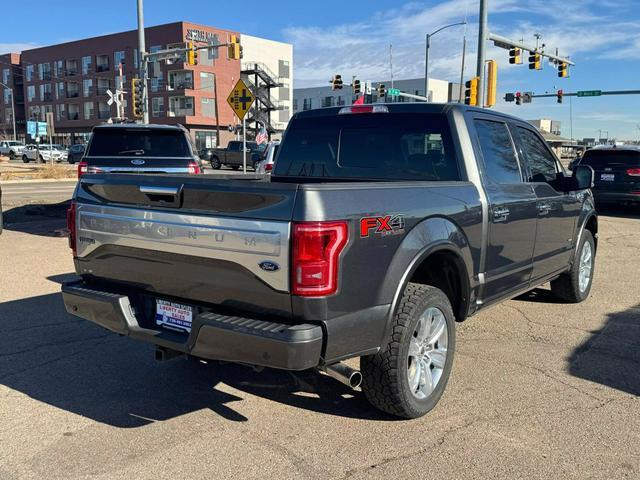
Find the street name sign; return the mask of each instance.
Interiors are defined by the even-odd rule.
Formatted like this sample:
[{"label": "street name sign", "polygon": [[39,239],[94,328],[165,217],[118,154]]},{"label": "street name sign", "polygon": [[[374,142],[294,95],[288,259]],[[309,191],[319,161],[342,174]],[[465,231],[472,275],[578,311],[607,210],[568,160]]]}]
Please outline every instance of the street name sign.
[{"label": "street name sign", "polygon": [[588,91],[577,91],[576,93],[577,97],[586,97],[601,96],[602,92],[601,90],[592,90]]}]

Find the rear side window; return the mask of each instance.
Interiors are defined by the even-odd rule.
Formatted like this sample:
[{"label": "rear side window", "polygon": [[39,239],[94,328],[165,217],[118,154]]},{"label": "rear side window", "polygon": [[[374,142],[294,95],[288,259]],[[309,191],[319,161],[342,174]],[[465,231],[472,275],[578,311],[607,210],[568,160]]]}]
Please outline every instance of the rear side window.
[{"label": "rear side window", "polygon": [[518,133],[523,151],[526,157],[530,172],[529,182],[543,182],[552,183],[556,181],[558,172],[555,159],[548,149],[543,141],[533,132],[520,126],[515,129]]},{"label": "rear side window", "polygon": [[511,137],[505,123],[487,120],[476,119],[474,123],[476,128],[484,162],[486,174],[493,182],[501,184],[514,183],[520,183],[522,179],[518,162]]},{"label": "rear side window", "polygon": [[190,152],[186,136],[181,131],[138,129],[105,128],[94,130],[89,149],[88,156],[137,156],[160,157],[190,157]]},{"label": "rear side window", "polygon": [[428,114],[375,113],[371,114],[353,114],[304,118],[295,120],[289,128],[278,152],[278,160],[274,175],[300,177],[330,177],[338,179],[422,180],[445,181],[461,180],[447,119],[444,115]]},{"label": "rear side window", "polygon": [[640,151],[624,150],[590,150],[586,151],[581,160],[579,165],[587,165],[594,168],[615,167],[640,167]]}]

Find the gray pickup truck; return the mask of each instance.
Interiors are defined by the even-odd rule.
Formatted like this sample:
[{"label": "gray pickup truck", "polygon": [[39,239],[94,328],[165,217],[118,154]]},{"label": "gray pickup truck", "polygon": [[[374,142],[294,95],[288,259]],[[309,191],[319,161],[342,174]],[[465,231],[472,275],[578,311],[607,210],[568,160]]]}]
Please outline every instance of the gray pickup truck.
[{"label": "gray pickup truck", "polygon": [[[204,160],[209,161],[213,169],[220,169],[223,165],[228,166],[235,170],[242,169],[244,165],[243,146],[243,141],[234,141],[229,142],[226,148],[205,149],[201,156]],[[260,146],[255,142],[248,141],[246,144],[247,151],[246,156],[246,162],[247,168],[255,170],[258,163],[264,150],[264,146]]]},{"label": "gray pickup truck", "polygon": [[[62,285],[66,311],[118,333],[156,345],[157,359],[181,355],[290,370],[318,369],[351,386],[360,386],[373,407],[404,418],[420,417],[434,407],[443,393],[453,364],[456,324],[477,312],[550,281],[553,293],[568,303],[584,301],[590,293],[599,228],[590,190],[594,176],[590,167],[578,166],[569,177],[537,131],[530,124],[509,116],[454,104],[378,104],[307,111],[294,115],[286,132],[270,179],[215,179],[209,176],[92,175],[81,178],[68,213],[70,243],[79,280]],[[360,371],[349,367],[344,360],[360,358]]]}]

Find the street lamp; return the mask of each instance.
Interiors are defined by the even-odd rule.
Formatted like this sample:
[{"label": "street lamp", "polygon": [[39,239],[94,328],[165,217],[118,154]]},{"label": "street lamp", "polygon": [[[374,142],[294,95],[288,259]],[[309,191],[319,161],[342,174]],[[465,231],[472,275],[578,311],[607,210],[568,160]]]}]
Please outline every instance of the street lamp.
[{"label": "street lamp", "polygon": [[426,34],[426,39],[425,62],[425,96],[429,102],[429,89],[428,91],[429,83],[428,70],[430,41],[431,37],[443,30],[454,26],[463,25],[467,24],[466,20],[462,22],[460,22],[447,25],[440,28],[431,33]]},{"label": "street lamp", "polygon": [[0,81],[0,85],[9,90],[11,96],[12,104],[12,110],[13,132],[13,140],[15,141],[17,140],[16,131],[15,107],[14,94],[13,89],[7,85],[1,82]]}]

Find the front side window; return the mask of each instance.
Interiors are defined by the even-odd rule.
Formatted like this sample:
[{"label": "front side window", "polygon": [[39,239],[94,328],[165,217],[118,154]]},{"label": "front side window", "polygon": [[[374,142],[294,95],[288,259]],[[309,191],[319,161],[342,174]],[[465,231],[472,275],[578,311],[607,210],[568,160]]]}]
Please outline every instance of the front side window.
[{"label": "front side window", "polygon": [[516,154],[511,137],[505,123],[486,120],[477,119],[474,121],[482,153],[486,175],[492,182],[500,184],[517,183],[522,181],[520,170]]},{"label": "front side window", "polygon": [[557,180],[557,176],[558,172],[555,159],[548,149],[544,142],[532,131],[518,126],[516,130],[520,139],[523,152],[529,167],[530,173],[529,182],[542,182],[551,183]]}]

